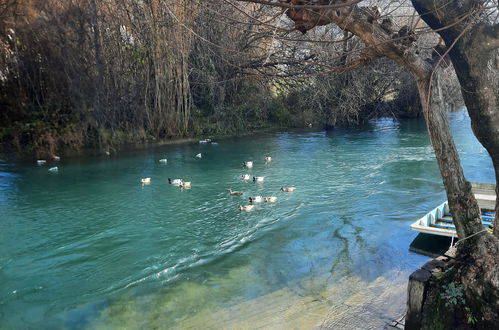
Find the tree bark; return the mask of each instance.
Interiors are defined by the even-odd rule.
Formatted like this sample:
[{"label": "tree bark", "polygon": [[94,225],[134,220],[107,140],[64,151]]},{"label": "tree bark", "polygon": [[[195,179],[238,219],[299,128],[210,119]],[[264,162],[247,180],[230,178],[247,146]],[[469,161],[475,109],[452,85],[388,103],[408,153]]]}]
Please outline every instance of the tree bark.
[{"label": "tree bark", "polygon": [[430,138],[435,154],[447,193],[449,206],[453,215],[454,222],[459,239],[475,234],[483,229],[480,217],[480,210],[471,189],[471,184],[465,179],[459,156],[451,134],[448,122],[447,114],[442,107],[433,104],[433,94],[438,89],[433,86],[439,82],[434,73],[432,80],[431,71],[417,78],[417,83],[425,119]]},{"label": "tree bark", "polygon": [[[496,183],[499,182],[499,49],[499,25],[489,25],[485,23],[474,23],[472,18],[480,14],[486,1],[458,0],[452,6],[446,5],[447,0],[412,0],[413,4],[423,19],[432,29],[437,30],[448,48],[450,48],[449,55],[460,83],[464,101],[471,119],[473,132],[488,152],[493,162],[496,175]],[[499,201],[497,199],[495,208],[496,214],[494,223],[499,224]],[[494,224],[494,235],[499,238],[499,226]],[[496,195],[499,195],[499,185],[496,185]],[[458,20],[469,15],[469,19]]]},{"label": "tree bark", "polygon": [[[94,79],[94,90],[95,88],[94,103],[95,111],[98,115],[102,113],[101,108],[101,96],[104,78],[102,54],[101,48],[100,33],[98,18],[97,4],[95,0],[90,0],[91,10],[91,23],[93,30],[93,36],[95,56],[96,76]],[[102,119],[100,117],[99,124],[101,124]]]}]

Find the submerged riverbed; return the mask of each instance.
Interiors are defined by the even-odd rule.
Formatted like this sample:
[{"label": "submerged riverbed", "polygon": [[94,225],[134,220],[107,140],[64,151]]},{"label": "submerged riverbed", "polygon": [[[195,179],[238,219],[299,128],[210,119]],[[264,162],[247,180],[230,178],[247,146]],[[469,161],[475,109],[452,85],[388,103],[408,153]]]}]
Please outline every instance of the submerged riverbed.
[{"label": "submerged riverbed", "polygon": [[[428,259],[407,250],[416,233],[410,231],[409,224],[446,199],[440,176],[423,121],[416,120],[399,123],[387,119],[374,121],[362,127],[323,132],[266,133],[245,138],[220,140],[218,145],[184,144],[124,153],[116,157],[68,159],[38,167],[34,162],[0,161],[0,329],[98,329],[193,328],[211,329],[332,327],[341,329],[380,328],[387,319],[397,317],[404,312],[407,276]],[[491,159],[472,135],[466,112],[451,113],[451,122],[466,174],[471,181],[493,182]],[[258,203],[252,212],[241,212],[236,208],[255,195],[278,196],[277,203]],[[192,182],[192,189],[184,190],[167,183],[167,178],[180,178]],[[239,178],[244,173],[266,177],[263,183],[245,182]],[[294,193],[279,192],[282,186],[297,186]],[[228,188],[246,193],[241,197],[229,196]],[[253,169],[243,169],[241,162],[253,159]],[[151,185],[140,185],[142,177],[151,177]],[[58,165],[58,173],[49,172],[48,167]],[[272,163],[263,162],[266,155],[272,156]],[[168,164],[158,163],[161,158],[168,158]]]}]

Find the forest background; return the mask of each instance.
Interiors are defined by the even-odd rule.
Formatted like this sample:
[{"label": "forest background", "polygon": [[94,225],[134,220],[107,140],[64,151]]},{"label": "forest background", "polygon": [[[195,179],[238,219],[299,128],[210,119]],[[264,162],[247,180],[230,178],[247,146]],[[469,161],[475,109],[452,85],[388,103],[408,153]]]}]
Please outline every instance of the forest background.
[{"label": "forest background", "polygon": [[[61,151],[77,151],[85,148],[112,153],[129,144],[141,144],[183,137],[232,135],[279,127],[333,127],[337,125],[355,125],[377,117],[413,118],[423,116],[415,81],[405,69],[388,59],[362,57],[366,49],[362,42],[334,25],[322,26],[302,34],[285,15],[276,15],[270,7],[225,0],[202,1],[172,0],[110,0],[106,1],[4,0],[0,5],[0,148],[42,156],[52,156]],[[418,48],[431,53],[438,39],[417,15],[409,1],[379,1],[374,4],[383,12],[390,12],[397,31],[410,20],[413,31],[421,36],[416,40]],[[437,95],[445,109],[454,109],[462,104],[459,88],[452,69],[437,78],[443,80]]]}]

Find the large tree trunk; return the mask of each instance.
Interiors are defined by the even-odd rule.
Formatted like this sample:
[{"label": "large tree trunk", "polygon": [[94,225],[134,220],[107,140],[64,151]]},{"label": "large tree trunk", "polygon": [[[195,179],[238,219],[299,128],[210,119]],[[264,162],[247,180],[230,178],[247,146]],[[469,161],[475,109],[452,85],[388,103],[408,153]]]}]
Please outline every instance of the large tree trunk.
[{"label": "large tree trunk", "polygon": [[[414,6],[428,25],[439,33],[450,50],[449,55],[455,69],[462,88],[463,97],[472,121],[472,128],[478,139],[487,150],[492,158],[496,175],[496,182],[499,182],[499,80],[498,55],[499,37],[498,27],[475,23],[471,20],[463,20],[456,24],[461,17],[472,14],[476,15],[482,8],[484,1],[457,0],[449,7],[447,0],[413,0]],[[481,328],[488,329],[497,329],[499,325],[499,210],[499,204],[496,200],[496,213],[494,229],[494,236],[485,233],[476,235],[459,246],[458,262],[456,266],[456,272],[452,280],[463,285],[465,302]],[[499,186],[496,185],[496,195],[499,195]],[[444,27],[448,29],[437,30]]]},{"label": "large tree trunk", "polygon": [[[486,1],[458,0],[451,6],[446,5],[447,0],[413,0],[413,4],[423,19],[432,29],[437,30],[447,46],[450,50],[449,55],[454,67],[462,89],[463,98],[472,121],[472,127],[475,134],[492,158],[496,175],[496,182],[499,182],[499,50],[499,25],[488,25],[484,23],[473,23],[473,16],[479,15]],[[499,199],[496,203],[496,213],[495,224],[499,224]],[[494,235],[499,238],[499,225],[494,225]],[[469,19],[458,21],[463,17],[472,14]],[[496,185],[496,195],[499,195],[499,185]]]},{"label": "large tree trunk", "polygon": [[433,95],[437,89],[438,80],[435,73],[432,80],[431,72],[424,74],[420,74],[417,78],[417,84],[431,142],[433,147],[447,193],[449,206],[453,215],[458,237],[462,239],[483,230],[480,215],[480,211],[471,189],[471,184],[465,179],[459,156],[452,137],[448,123],[447,112],[441,106],[435,105]]}]

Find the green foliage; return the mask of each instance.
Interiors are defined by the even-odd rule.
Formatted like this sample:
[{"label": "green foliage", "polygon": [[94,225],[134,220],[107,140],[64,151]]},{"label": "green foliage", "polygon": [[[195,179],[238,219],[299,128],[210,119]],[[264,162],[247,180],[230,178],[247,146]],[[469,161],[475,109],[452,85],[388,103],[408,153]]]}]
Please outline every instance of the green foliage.
[{"label": "green foliage", "polygon": [[272,98],[271,101],[267,103],[267,107],[269,114],[269,118],[272,123],[277,124],[281,126],[289,126],[291,119],[291,114],[285,104],[284,99],[280,97]]},{"label": "green foliage", "polygon": [[446,307],[451,307],[452,305],[456,305],[460,303],[464,305],[463,290],[463,286],[461,285],[457,285],[457,287],[453,281],[449,284],[444,286],[444,292],[440,294],[440,296],[445,302]]},{"label": "green foliage", "polygon": [[465,313],[466,313],[467,323],[470,324],[476,324],[477,322],[477,320],[473,315],[470,308],[468,307],[464,307]]}]

